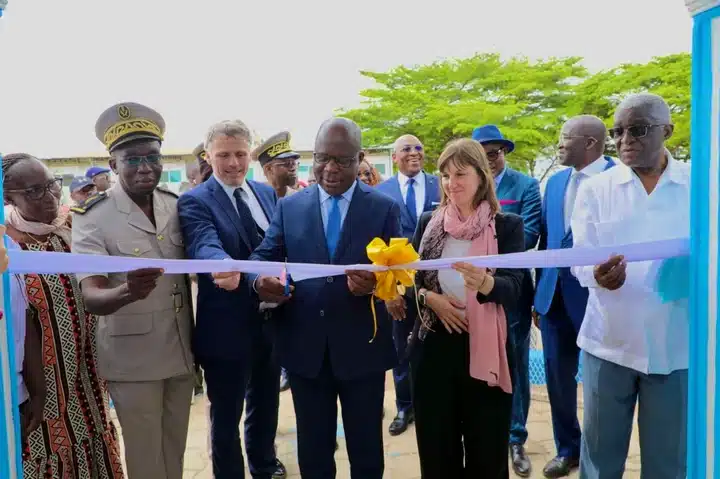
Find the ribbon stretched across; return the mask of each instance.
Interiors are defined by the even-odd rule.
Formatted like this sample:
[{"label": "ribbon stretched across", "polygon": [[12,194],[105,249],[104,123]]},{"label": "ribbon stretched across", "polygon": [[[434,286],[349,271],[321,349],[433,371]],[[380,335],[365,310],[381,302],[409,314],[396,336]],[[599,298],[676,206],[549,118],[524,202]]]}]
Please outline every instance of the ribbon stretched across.
[{"label": "ribbon stretched across", "polygon": [[666,259],[689,255],[689,238],[674,239],[630,244],[620,246],[589,248],[577,248],[543,251],[536,251],[490,256],[440,259],[414,262],[408,265],[386,267],[366,264],[354,265],[337,265],[247,261],[211,260],[175,260],[105,256],[80,254],[10,250],[8,254],[10,259],[9,272],[46,274],[59,273],[100,273],[123,272],[141,268],[163,268],[167,274],[192,273],[204,273],[234,271],[280,276],[285,265],[295,281],[323,277],[341,275],[348,269],[375,271],[394,269],[428,270],[449,268],[454,262],[462,261],[490,268],[537,268],[583,266],[600,264],[613,254],[623,254],[628,262]]}]

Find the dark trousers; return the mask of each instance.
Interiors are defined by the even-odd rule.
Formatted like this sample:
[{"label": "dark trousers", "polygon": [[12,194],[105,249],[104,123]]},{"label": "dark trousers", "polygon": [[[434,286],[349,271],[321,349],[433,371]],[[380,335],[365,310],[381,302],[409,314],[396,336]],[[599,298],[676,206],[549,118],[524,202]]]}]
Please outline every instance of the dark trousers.
[{"label": "dark trousers", "polygon": [[336,467],[334,458],[337,428],[337,404],[339,396],[352,479],[382,479],[384,470],[384,459],[382,421],[385,375],[383,371],[350,380],[337,379],[333,374],[328,354],[327,353],[321,371],[316,378],[305,378],[289,371],[289,377],[297,423],[298,457],[300,472],[303,479],[332,479],[336,477]]},{"label": "dark trousers", "polygon": [[265,337],[259,338],[253,343],[253,351],[249,361],[240,361],[216,359],[206,360],[202,362],[210,407],[210,427],[213,471],[215,479],[241,479],[245,478],[243,457],[239,432],[239,426],[245,402],[247,406],[244,428],[245,446],[249,469],[253,478],[270,479],[276,468],[275,438],[278,422],[279,394],[279,377],[280,369],[272,354],[272,347]]},{"label": "dark trousers", "polygon": [[417,342],[414,347],[411,370],[418,450],[420,459],[422,479],[468,478],[499,479],[509,477],[507,449],[512,402],[512,395],[504,392],[499,387],[489,387],[486,382],[472,378],[469,374],[469,338],[467,334],[448,333],[440,324],[421,342]]},{"label": "dark trousers", "polygon": [[529,354],[530,344],[530,332],[529,327],[525,332],[521,326],[514,330],[511,330],[508,338],[512,345],[516,363],[512,375],[513,398],[512,399],[512,414],[509,443],[512,444],[524,445],[527,439],[528,434],[526,426],[529,413],[530,403]]},{"label": "dark trousers", "polygon": [[412,331],[417,314],[414,309],[414,302],[408,305],[407,316],[404,321],[393,321],[392,325],[393,329],[393,340],[400,359],[399,363],[393,370],[393,376],[396,395],[396,402],[397,412],[408,412],[412,410],[411,389],[410,382],[410,363],[405,353],[407,348],[408,337]]},{"label": "dark trousers", "polygon": [[544,361],[547,385],[555,441],[558,457],[580,458],[581,431],[577,416],[577,385],[576,378],[578,370],[580,350],[576,343],[580,324],[576,326],[568,315],[564,306],[561,292],[559,288],[556,292],[550,309],[547,314],[541,318],[540,327],[543,345]]}]

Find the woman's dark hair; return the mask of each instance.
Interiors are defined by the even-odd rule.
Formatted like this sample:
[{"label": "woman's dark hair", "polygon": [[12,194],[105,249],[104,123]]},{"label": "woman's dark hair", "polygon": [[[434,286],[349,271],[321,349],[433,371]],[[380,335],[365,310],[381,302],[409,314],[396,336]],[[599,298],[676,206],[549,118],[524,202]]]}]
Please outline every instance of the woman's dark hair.
[{"label": "woman's dark hair", "polygon": [[4,186],[6,182],[7,178],[7,174],[10,169],[17,164],[26,161],[40,161],[39,159],[31,155],[24,153],[12,153],[2,157],[2,163],[3,185]]}]

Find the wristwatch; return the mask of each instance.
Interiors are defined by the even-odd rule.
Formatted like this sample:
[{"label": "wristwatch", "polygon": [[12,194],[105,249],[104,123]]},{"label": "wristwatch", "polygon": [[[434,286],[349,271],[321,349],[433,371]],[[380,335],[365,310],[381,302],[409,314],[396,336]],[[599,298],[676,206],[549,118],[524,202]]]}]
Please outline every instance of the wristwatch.
[{"label": "wristwatch", "polygon": [[426,305],[426,296],[427,290],[420,290],[418,293],[418,302],[421,306],[425,307]]}]

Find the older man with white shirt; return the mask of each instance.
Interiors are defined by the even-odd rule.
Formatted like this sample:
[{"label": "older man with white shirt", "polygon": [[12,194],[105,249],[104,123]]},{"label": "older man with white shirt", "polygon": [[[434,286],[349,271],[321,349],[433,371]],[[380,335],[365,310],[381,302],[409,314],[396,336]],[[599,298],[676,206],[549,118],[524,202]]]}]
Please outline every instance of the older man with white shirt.
[{"label": "older man with white shirt", "polygon": [[[653,285],[657,272],[657,262],[647,261],[628,264],[622,256],[614,256],[598,266],[577,267],[572,270],[582,286],[590,288],[588,303],[577,344],[582,350],[585,412],[581,448],[580,477],[590,479],[620,479],[624,472],[636,403],[638,408],[642,476],[655,479],[684,478],[686,473],[686,429],[688,346],[688,323],[687,298],[663,299]],[[689,235],[689,204],[690,170],[688,165],[675,160],[663,144],[674,133],[668,105],[660,96],[639,93],[626,98],[617,108],[611,133],[623,164],[584,181],[579,188],[572,217],[574,247],[611,246],[632,242],[658,240]]]}]

